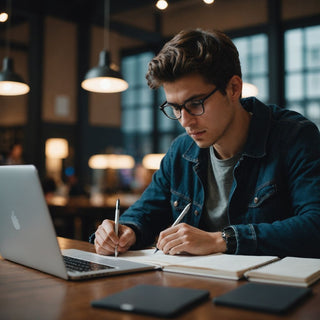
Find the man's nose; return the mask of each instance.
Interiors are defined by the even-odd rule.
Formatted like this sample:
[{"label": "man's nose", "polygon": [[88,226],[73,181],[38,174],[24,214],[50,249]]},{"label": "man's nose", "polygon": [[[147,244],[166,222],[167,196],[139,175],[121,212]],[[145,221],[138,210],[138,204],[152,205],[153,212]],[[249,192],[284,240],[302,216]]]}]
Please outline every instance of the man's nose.
[{"label": "man's nose", "polygon": [[184,128],[189,126],[193,121],[194,123],[195,118],[196,117],[187,112],[185,108],[182,108],[181,110],[181,114],[180,123]]}]

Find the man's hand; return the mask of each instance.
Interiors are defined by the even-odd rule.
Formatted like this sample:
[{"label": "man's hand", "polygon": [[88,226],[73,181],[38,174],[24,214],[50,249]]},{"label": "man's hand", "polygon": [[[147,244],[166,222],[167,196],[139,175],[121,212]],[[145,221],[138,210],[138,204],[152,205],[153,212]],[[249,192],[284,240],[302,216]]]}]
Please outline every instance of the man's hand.
[{"label": "man's hand", "polygon": [[157,248],[161,250],[166,254],[174,255],[181,253],[187,253],[195,255],[204,255],[222,252],[226,252],[226,244],[221,235],[221,232],[207,232],[191,226],[184,223],[180,223],[161,232],[157,244]]},{"label": "man's hand", "polygon": [[122,253],[127,251],[136,241],[136,236],[133,230],[129,227],[119,224],[119,237],[117,237],[114,230],[115,226],[114,221],[105,219],[95,233],[95,239],[94,243],[96,252],[102,255],[113,255],[117,246],[118,253]]}]

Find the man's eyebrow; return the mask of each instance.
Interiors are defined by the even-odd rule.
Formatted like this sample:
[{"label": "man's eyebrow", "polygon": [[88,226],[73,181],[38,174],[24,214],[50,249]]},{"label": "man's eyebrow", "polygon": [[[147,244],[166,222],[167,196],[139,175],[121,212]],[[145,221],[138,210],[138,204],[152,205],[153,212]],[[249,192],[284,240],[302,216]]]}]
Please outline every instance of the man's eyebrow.
[{"label": "man's eyebrow", "polygon": [[199,101],[203,95],[204,97],[205,95],[205,93],[200,93],[202,94],[196,94],[192,96],[187,99],[181,104],[179,104],[167,101],[167,103],[172,105],[175,106],[179,106],[183,105],[188,102],[194,100],[198,99]]}]

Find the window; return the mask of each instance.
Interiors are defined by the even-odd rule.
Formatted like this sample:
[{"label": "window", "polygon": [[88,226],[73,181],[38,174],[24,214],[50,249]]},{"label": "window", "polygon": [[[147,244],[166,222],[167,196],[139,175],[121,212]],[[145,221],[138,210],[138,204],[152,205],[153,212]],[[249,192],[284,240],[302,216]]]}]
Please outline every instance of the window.
[{"label": "window", "polygon": [[313,26],[311,27],[299,28],[286,31],[285,34],[285,96],[287,108],[297,111],[301,113],[314,122],[320,127],[320,26]]},{"label": "window", "polygon": [[166,118],[158,108],[159,105],[165,101],[165,97],[163,89],[153,90],[148,87],[145,77],[149,61],[154,57],[154,52],[145,52],[143,53],[127,56],[122,59],[122,71],[124,78],[129,82],[129,87],[126,91],[122,93],[122,129],[124,141],[124,146],[126,153],[134,156],[137,161],[141,160],[143,156],[149,153],[165,153],[168,149],[172,141],[177,135],[183,131],[178,121],[173,121]]},{"label": "window", "polygon": [[147,71],[148,64],[154,55],[153,52],[145,52],[140,54],[128,56],[122,59],[122,71],[124,78],[129,82],[129,87],[126,91],[122,93],[122,129],[124,140],[124,147],[127,153],[133,156],[137,159],[148,153],[152,152],[153,148],[153,117],[154,91],[149,88],[146,82],[145,75]]},{"label": "window", "polygon": [[258,93],[257,98],[264,102],[268,102],[269,96],[268,73],[268,38],[266,34],[256,34],[258,35],[247,36],[234,38],[232,39],[237,48],[239,52],[240,61],[242,69],[242,75],[243,81],[253,84],[258,88]]}]

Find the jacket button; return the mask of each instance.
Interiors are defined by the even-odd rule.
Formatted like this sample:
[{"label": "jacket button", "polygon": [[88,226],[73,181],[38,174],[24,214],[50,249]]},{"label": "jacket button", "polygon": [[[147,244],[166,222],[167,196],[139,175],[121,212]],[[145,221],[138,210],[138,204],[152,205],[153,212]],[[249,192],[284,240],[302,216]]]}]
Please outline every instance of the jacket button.
[{"label": "jacket button", "polygon": [[255,196],[254,201],[255,204],[258,203],[259,199],[260,198],[256,197]]},{"label": "jacket button", "polygon": [[199,214],[198,210],[195,210],[194,213],[195,216],[198,216]]},{"label": "jacket button", "polygon": [[177,207],[179,203],[178,203],[177,199],[176,202],[175,200],[173,204],[175,208],[176,207]]}]

